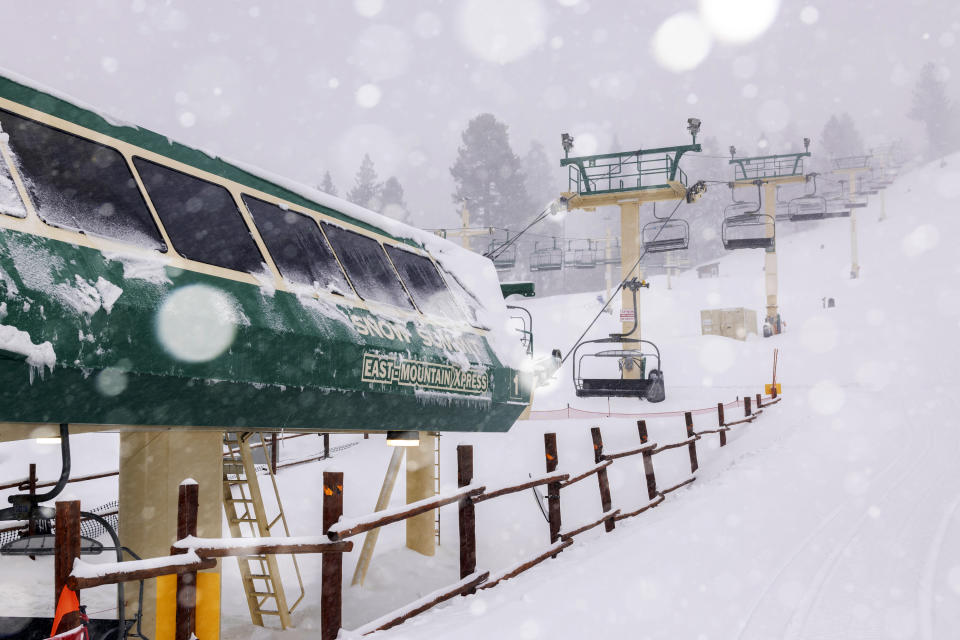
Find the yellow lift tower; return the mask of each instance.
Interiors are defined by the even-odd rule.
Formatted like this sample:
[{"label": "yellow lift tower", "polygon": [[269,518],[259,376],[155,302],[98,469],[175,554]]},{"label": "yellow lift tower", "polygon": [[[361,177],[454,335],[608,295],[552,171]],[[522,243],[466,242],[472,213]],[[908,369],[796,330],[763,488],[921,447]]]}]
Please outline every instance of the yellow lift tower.
[{"label": "yellow lift tower", "polygon": [[[754,210],[745,212],[742,207],[735,206],[733,215],[725,215],[722,231],[723,244],[727,249],[750,248],[763,248],[765,252],[766,316],[763,334],[768,337],[782,332],[782,322],[778,305],[778,271],[775,228],[777,197],[777,187],[784,184],[805,182],[806,178],[803,173],[803,159],[810,156],[809,148],[810,138],[804,138],[805,152],[755,157],[736,158],[736,147],[730,146],[731,159],[728,163],[734,166],[734,180],[730,184],[732,189],[757,186],[759,199]],[[746,205],[750,204],[735,200],[733,205]],[[762,200],[763,214],[759,214]]]},{"label": "yellow lift tower", "polygon": [[[565,132],[561,137],[565,156],[560,165],[568,168],[568,191],[561,196],[567,200],[567,210],[594,211],[601,206],[619,206],[621,218],[621,240],[620,247],[621,281],[628,281],[642,254],[643,240],[640,222],[640,205],[649,202],[684,200],[692,203],[706,190],[703,181],[688,187],[687,175],[678,166],[684,152],[701,152],[701,145],[695,142],[700,126],[699,119],[689,118],[687,127],[692,137],[692,143],[688,145],[665,147],[578,157],[569,157],[575,139]],[[635,309],[636,318],[630,314],[635,293],[624,287],[621,294],[621,318],[624,334],[634,333],[636,338],[640,337],[639,308]],[[624,371],[624,377],[634,377],[642,375],[639,370]]]},{"label": "yellow lift tower", "polygon": [[846,206],[851,210],[850,219],[851,247],[851,264],[850,275],[851,279],[858,279],[860,268],[858,256],[858,245],[856,221],[856,209],[867,207],[867,194],[863,192],[861,181],[873,173],[870,155],[860,155],[833,159],[833,173],[841,176],[841,184],[847,183],[847,190]]}]

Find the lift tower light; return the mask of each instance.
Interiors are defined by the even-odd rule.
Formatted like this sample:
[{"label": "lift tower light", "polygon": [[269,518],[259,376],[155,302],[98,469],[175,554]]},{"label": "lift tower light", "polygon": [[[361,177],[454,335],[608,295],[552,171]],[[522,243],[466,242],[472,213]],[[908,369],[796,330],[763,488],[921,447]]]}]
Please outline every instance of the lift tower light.
[{"label": "lift tower light", "polygon": [[803,143],[805,148],[805,152],[809,152],[809,148],[811,140],[807,137],[803,137]]},{"label": "lift tower light", "polygon": [[691,134],[692,138],[692,144],[696,144],[696,137],[700,129],[701,125],[701,120],[697,118],[687,118],[687,131]]},{"label": "lift tower light", "polygon": [[569,157],[569,152],[573,149],[574,143],[574,137],[566,133],[561,133],[561,142],[563,149],[565,153],[565,157]]},{"label": "lift tower light", "polygon": [[737,150],[735,146],[731,145],[729,147],[729,152],[732,159],[736,156],[736,152]]}]

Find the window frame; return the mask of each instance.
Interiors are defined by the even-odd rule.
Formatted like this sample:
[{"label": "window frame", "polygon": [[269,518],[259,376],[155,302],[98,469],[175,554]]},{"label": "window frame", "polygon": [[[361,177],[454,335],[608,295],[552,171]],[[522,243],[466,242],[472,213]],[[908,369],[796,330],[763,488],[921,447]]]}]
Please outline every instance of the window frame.
[{"label": "window frame", "polygon": [[[85,127],[68,122],[77,132],[64,127],[60,124],[59,119],[43,114],[46,117],[38,117],[32,113],[24,113],[33,110],[13,102],[20,109],[16,109],[4,102],[0,102],[0,108],[16,117],[115,152],[123,161],[129,173],[141,202],[149,215],[149,220],[158,237],[160,247],[146,247],[126,240],[68,225],[49,221],[41,213],[33,199],[20,167],[16,162],[9,140],[4,142],[3,156],[0,160],[4,161],[28,214],[23,217],[4,214],[8,218],[16,220],[36,219],[42,226],[101,240],[142,251],[153,251],[164,254],[168,252],[170,245],[169,239],[146,193],[139,175],[132,163],[131,155],[123,151],[112,138],[98,134],[93,136]],[[58,122],[48,122],[52,119]]]},{"label": "window frame", "polygon": [[279,276],[292,291],[296,288],[313,285],[300,285],[284,275],[271,250],[257,225],[256,218],[246,200],[248,198],[253,199],[305,218],[314,224],[330,251],[335,263],[348,287],[348,291],[341,295],[331,291],[320,290],[316,293],[324,293],[339,298],[352,296],[358,301],[362,300],[355,288],[332,244],[324,231],[323,226],[315,213],[308,210],[303,211],[287,203],[252,194],[247,190],[242,190],[239,195],[239,199],[245,211],[257,232],[263,244],[263,248],[267,253]]},{"label": "window frame", "polygon": [[[454,322],[465,322],[470,325],[469,314],[465,313],[458,296],[448,284],[442,270],[429,252],[412,251],[412,247],[408,247],[398,244],[380,243],[394,270],[417,309],[424,316]],[[460,317],[452,317],[424,312],[413,295],[388,250],[388,246],[393,247],[396,251],[405,252],[418,257],[426,259],[432,265],[458,313]]]},{"label": "window frame", "polygon": [[174,165],[170,161],[162,162],[152,159],[138,153],[132,153],[129,159],[129,164],[134,172],[139,186],[158,222],[162,227],[174,253],[184,260],[231,273],[242,274],[254,277],[257,272],[252,272],[225,266],[186,256],[178,250],[150,195],[149,190],[134,162],[136,158],[193,179],[221,188],[226,192],[233,204],[236,211],[260,258],[260,263],[267,266],[268,272],[271,268],[279,272],[257,230],[249,212],[238,197],[232,186],[236,184],[224,178],[215,180],[191,171],[186,171]]},{"label": "window frame", "polygon": [[[408,290],[406,285],[389,256],[385,248],[385,244],[381,238],[371,234],[365,233],[359,228],[350,228],[326,219],[318,222],[320,227],[340,265],[359,301],[365,304],[380,305],[405,312],[423,315],[421,311]],[[327,234],[324,225],[332,226],[342,230],[371,240],[376,243],[386,260],[386,264],[394,275],[409,303],[409,307],[404,307],[388,302],[363,297],[340,257],[336,247]]]}]

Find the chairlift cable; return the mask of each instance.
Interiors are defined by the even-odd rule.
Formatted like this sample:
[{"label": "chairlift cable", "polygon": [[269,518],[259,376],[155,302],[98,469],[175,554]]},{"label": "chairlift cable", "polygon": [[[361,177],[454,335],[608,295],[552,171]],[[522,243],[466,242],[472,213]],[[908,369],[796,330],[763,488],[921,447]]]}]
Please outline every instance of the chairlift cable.
[{"label": "chairlift cable", "polygon": [[[626,282],[637,268],[648,252],[645,247],[641,254],[610,296],[605,302],[599,311],[580,336],[574,343],[574,347],[579,344],[606,309],[610,303],[623,287]],[[686,200],[681,198],[673,210],[664,222],[670,221],[679,208]],[[573,352],[572,347],[561,360],[561,367]],[[654,242],[663,230],[663,225],[654,237]]]},{"label": "chairlift cable", "polygon": [[496,248],[483,254],[486,258],[494,259],[500,255],[516,242],[518,238],[528,231],[532,227],[550,215],[554,207],[556,201],[552,201],[525,227],[515,234],[513,238],[507,239],[503,244]]}]

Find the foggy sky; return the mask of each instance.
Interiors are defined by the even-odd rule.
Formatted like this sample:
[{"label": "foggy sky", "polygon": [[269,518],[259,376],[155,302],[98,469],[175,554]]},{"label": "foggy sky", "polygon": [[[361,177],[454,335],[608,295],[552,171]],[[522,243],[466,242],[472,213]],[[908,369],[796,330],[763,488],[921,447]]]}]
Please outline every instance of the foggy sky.
[{"label": "foggy sky", "polygon": [[[229,158],[239,159],[315,186],[328,168],[342,196],[349,188],[363,152],[370,152],[381,178],[398,175],[418,226],[457,225],[449,172],[463,128],[471,117],[487,110],[509,125],[513,149],[521,156],[536,139],[559,161],[561,131],[578,136],[577,153],[609,151],[614,134],[624,148],[686,144],[685,119],[694,115],[703,121],[702,134],[753,152],[762,130],[770,138],[772,152],[787,151],[785,137],[797,148],[803,136],[813,137],[815,154],[823,124],[832,113],[849,112],[869,145],[904,136],[923,148],[923,128],[906,118],[913,83],[922,64],[934,61],[948,77],[950,96],[956,101],[960,82],[960,4],[954,1],[878,2],[782,0],[774,24],[756,39],[743,45],[714,41],[705,60],[691,71],[676,73],[663,68],[651,52],[651,41],[659,25],[674,13],[698,11],[696,0],[672,2],[561,0],[392,0],[248,2],[160,2],[101,0],[97,2],[53,4],[10,2],[1,46],[1,66],[94,105],[111,114]],[[696,162],[685,161],[685,169],[696,179]],[[565,173],[557,166],[557,187],[565,186]],[[766,4],[773,0],[730,0]],[[518,218],[518,226],[537,212]]]}]

